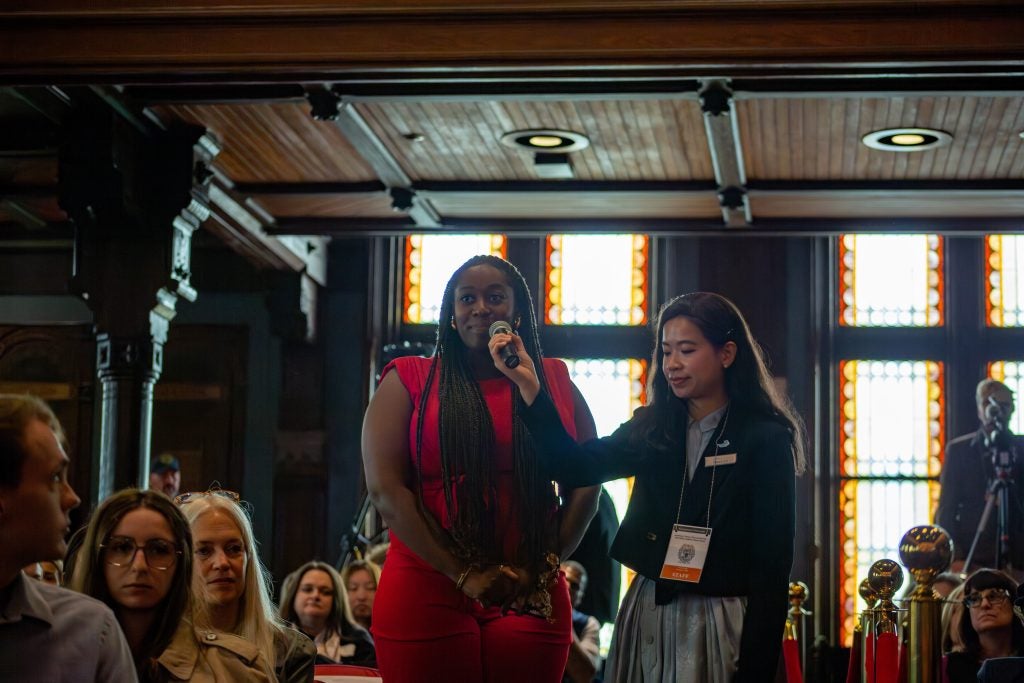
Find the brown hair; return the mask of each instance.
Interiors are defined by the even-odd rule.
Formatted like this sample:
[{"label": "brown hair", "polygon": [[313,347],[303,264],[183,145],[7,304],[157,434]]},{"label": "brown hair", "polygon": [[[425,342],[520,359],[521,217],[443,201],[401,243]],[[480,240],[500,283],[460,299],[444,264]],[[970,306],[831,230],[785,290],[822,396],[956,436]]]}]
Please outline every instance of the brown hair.
[{"label": "brown hair", "polygon": [[55,434],[62,446],[65,442],[65,436],[62,428],[51,408],[43,401],[37,397],[25,394],[0,394],[0,487],[10,489],[19,487],[24,462],[28,454],[24,441],[24,433],[31,420],[38,420],[48,426]]},{"label": "brown hair", "polygon": [[129,513],[140,508],[151,509],[165,518],[171,530],[177,550],[181,552],[173,569],[174,575],[167,596],[158,608],[159,612],[143,642],[143,651],[134,654],[137,663],[144,667],[150,659],[158,657],[169,644],[182,618],[186,616],[190,605],[192,572],[193,544],[189,524],[180,510],[163,493],[132,488],[120,491],[107,498],[93,514],[86,529],[80,550],[74,562],[69,588],[103,601],[118,615],[120,609],[111,596],[103,568],[103,546],[123,518]]}]

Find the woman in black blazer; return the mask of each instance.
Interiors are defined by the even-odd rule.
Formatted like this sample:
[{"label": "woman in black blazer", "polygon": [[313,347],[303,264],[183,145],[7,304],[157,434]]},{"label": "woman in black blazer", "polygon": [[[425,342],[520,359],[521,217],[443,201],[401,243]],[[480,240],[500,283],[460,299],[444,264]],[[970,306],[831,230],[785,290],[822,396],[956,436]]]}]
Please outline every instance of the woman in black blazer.
[{"label": "woman in black blazer", "polygon": [[[496,334],[490,344],[496,366],[518,384],[525,405],[519,406],[548,475],[568,486],[590,485],[627,476],[636,476],[630,504],[610,554],[638,573],[620,609],[604,680],[633,683],[774,681],[783,634],[795,528],[795,474],[803,470],[803,424],[786,399],[778,394],[758,346],[736,305],[718,294],[697,292],[678,297],[663,305],[657,320],[658,341],[654,349],[648,383],[648,402],[612,435],[579,445],[564,431],[548,395],[542,391],[520,338],[513,335]],[[512,344],[522,360],[518,367],[509,371],[501,360],[500,349]]]}]

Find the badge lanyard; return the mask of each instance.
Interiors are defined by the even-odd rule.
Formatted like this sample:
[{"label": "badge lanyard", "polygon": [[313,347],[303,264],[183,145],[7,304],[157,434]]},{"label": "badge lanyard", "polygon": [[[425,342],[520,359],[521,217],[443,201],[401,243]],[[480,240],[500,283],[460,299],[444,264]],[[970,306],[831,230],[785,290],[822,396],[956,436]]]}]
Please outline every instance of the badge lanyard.
[{"label": "badge lanyard", "polygon": [[[712,437],[715,442],[715,453],[712,462],[712,477],[708,500],[708,504],[706,516],[706,527],[710,527],[710,516],[711,504],[715,479],[715,473],[717,466],[721,438],[724,434],[731,409],[727,408],[722,420],[720,429],[716,439],[714,434]],[[684,468],[683,479],[677,511],[677,517],[674,524],[680,524],[681,512],[685,491],[687,487],[689,476],[689,469],[688,458],[684,452]]]},{"label": "badge lanyard", "polygon": [[715,442],[715,455],[711,460],[712,474],[705,522],[707,526],[699,527],[680,524],[682,504],[689,478],[689,459],[684,450],[684,471],[676,519],[670,536],[665,560],[658,578],[691,583],[699,583],[709,546],[712,529],[710,527],[710,513],[721,439],[727,426],[729,412],[727,408],[720,425]]}]

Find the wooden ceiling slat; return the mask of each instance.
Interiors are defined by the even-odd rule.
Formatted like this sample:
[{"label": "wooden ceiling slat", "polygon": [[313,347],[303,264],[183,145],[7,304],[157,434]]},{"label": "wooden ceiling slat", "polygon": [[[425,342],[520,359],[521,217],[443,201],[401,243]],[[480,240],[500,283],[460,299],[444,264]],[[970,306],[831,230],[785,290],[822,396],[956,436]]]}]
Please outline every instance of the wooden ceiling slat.
[{"label": "wooden ceiling slat", "polygon": [[[1021,97],[957,95],[953,96],[922,96],[807,98],[766,98],[742,99],[736,103],[748,177],[752,180],[879,180],[979,180],[1019,178],[1024,164],[1023,152],[1017,135],[1024,127]],[[954,138],[950,145],[920,152],[890,152],[871,149],[861,143],[861,138],[871,131],[900,127],[925,127],[948,131]]]},{"label": "wooden ceiling slat", "polygon": [[1024,98],[1014,98],[1004,115],[1003,124],[1000,129],[1002,139],[1006,140],[999,163],[996,168],[997,177],[1021,177],[1024,173],[1024,140],[1018,136],[1024,129]]},{"label": "wooden ceiling slat", "polygon": [[153,108],[163,117],[175,117],[210,128],[221,141],[224,149],[214,162],[235,182],[361,182],[377,179],[372,170],[337,129],[311,118],[307,104],[303,102],[191,105],[167,105]]},{"label": "wooden ceiling slat", "polygon": [[572,191],[563,192],[430,192],[428,197],[446,218],[464,218],[515,219],[523,218],[550,219],[622,218],[637,219],[721,218],[720,208],[713,192],[690,193],[617,192],[613,193]]},{"label": "wooden ceiling slat", "polygon": [[277,218],[308,217],[374,217],[391,218],[397,215],[391,210],[389,197],[384,192],[372,193],[333,195],[252,195],[254,199],[265,209]]}]

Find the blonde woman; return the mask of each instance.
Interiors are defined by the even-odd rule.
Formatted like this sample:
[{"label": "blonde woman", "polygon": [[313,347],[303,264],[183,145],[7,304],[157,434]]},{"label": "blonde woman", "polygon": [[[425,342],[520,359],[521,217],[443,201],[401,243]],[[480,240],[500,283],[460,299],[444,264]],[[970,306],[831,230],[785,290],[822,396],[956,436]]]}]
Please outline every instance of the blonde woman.
[{"label": "blonde woman", "polygon": [[213,672],[213,680],[278,681],[289,683],[312,680],[316,651],[310,639],[285,624],[277,615],[270,598],[270,576],[260,562],[249,516],[239,503],[238,493],[216,490],[207,492],[182,494],[175,499],[191,526],[194,541],[193,608],[194,634],[180,632],[159,661],[177,675],[182,668],[181,663]]}]

